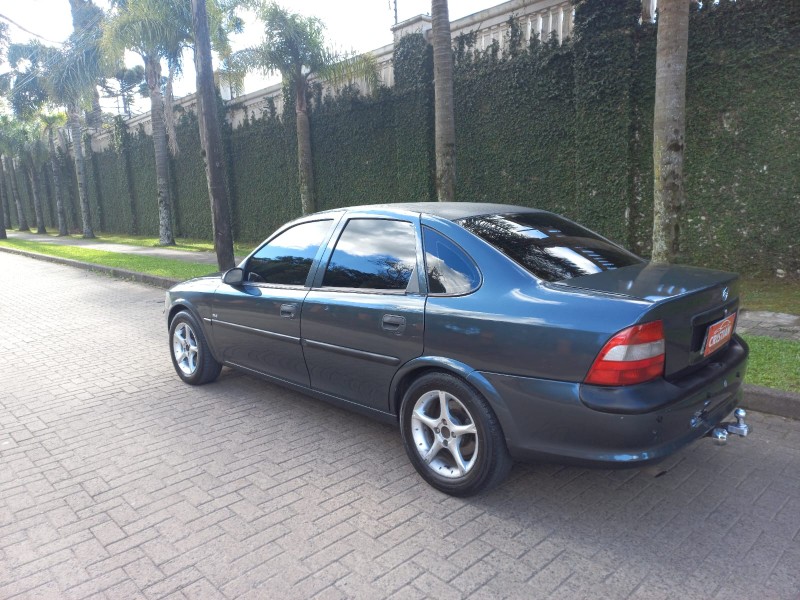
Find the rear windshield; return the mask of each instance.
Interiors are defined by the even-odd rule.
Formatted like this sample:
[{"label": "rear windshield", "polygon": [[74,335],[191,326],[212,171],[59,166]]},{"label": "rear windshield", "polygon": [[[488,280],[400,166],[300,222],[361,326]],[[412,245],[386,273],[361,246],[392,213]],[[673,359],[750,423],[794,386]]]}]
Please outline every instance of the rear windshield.
[{"label": "rear windshield", "polygon": [[643,260],[624,249],[602,238],[593,232],[565,219],[549,213],[517,213],[513,214],[477,216],[459,220],[459,224],[491,244],[517,262],[537,277],[548,282],[553,282],[591,274],[641,263]]}]

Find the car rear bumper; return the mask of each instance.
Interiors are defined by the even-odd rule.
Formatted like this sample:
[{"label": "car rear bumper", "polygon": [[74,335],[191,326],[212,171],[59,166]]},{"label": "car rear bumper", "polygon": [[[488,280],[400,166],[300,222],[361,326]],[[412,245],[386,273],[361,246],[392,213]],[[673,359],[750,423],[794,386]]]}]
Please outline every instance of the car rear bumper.
[{"label": "car rear bumper", "polygon": [[677,380],[661,380],[623,388],[609,388],[489,373],[477,373],[474,377],[490,384],[496,394],[492,399],[504,430],[511,455],[518,460],[551,460],[599,466],[635,466],[663,459],[713,429],[736,408],[740,401],[747,362],[748,349],[744,341],[737,337],[714,361],[697,372]]}]

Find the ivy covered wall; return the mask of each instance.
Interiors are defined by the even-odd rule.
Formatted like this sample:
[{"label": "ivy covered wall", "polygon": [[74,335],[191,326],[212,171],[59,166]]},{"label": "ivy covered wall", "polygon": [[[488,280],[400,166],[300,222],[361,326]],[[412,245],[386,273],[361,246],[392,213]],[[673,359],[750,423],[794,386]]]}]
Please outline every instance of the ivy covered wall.
[{"label": "ivy covered wall", "polygon": [[[551,39],[524,44],[519,27],[512,27],[506,53],[496,45],[479,52],[468,35],[454,40],[457,149],[457,196],[460,200],[512,203],[544,208],[567,215],[647,256],[652,224],[652,120],[656,37],[654,24],[639,24],[639,0],[575,0],[575,37],[561,45]],[[800,276],[800,2],[794,0],[721,0],[691,14],[687,96],[686,204],[682,220],[681,261],[753,273],[773,274],[779,269]],[[434,200],[433,94],[431,49],[418,34],[404,38],[395,49],[395,85],[366,98],[346,89],[334,99],[313,88],[311,122],[318,210],[354,204]],[[273,107],[234,130],[224,128],[235,238],[257,242],[283,222],[300,215],[293,99],[286,97],[284,116],[277,117]],[[157,234],[154,152],[151,137],[118,126],[114,148],[92,156],[88,175],[94,227],[111,232]],[[170,161],[176,231],[179,236],[211,238],[210,211],[195,115],[183,115],[178,127],[179,154]],[[70,227],[80,228],[74,172],[64,164]],[[33,210],[20,172],[18,185],[32,224]],[[50,184],[46,201],[55,204]]]}]

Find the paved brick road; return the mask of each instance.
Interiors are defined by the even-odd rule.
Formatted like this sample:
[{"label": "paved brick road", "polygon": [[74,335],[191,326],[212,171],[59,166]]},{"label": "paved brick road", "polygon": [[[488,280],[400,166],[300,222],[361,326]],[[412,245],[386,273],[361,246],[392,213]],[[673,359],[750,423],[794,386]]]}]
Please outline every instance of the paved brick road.
[{"label": "paved brick road", "polygon": [[226,369],[218,383],[198,389],[180,383],[168,360],[161,291],[3,253],[0,257],[0,598],[301,598],[462,597],[569,598],[800,598],[800,423],[754,414],[755,435],[719,448],[703,440],[659,468],[635,471],[595,471],[555,466],[518,466],[502,489],[476,499],[458,500],[439,494],[421,482],[407,462],[396,430]]}]

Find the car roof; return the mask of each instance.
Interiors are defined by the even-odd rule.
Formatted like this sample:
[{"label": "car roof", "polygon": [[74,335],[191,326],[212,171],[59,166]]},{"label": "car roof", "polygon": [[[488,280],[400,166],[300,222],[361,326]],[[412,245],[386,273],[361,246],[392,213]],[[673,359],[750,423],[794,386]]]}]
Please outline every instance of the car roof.
[{"label": "car roof", "polygon": [[333,210],[340,211],[345,210],[351,212],[378,212],[385,213],[390,212],[405,213],[409,212],[434,216],[454,221],[460,219],[484,215],[518,213],[525,212],[547,212],[527,207],[497,203],[457,202],[416,202],[412,203],[395,203],[354,206]]}]

